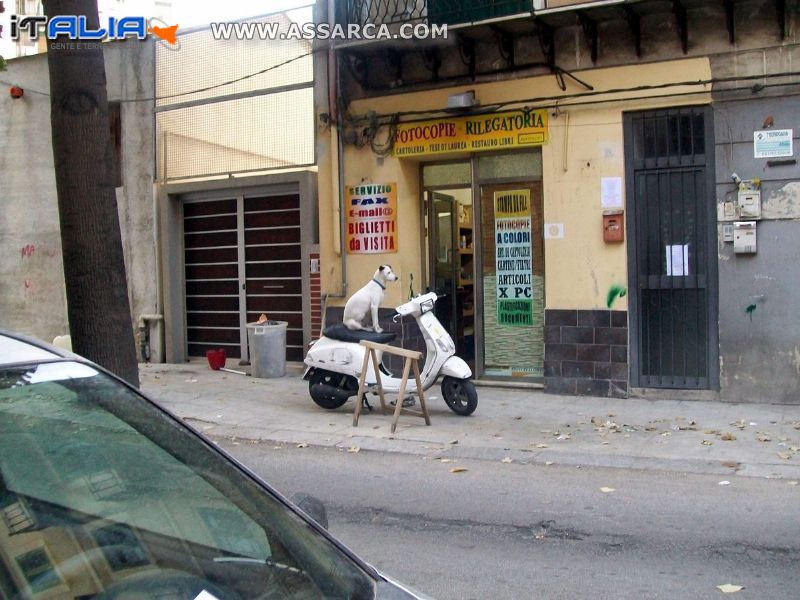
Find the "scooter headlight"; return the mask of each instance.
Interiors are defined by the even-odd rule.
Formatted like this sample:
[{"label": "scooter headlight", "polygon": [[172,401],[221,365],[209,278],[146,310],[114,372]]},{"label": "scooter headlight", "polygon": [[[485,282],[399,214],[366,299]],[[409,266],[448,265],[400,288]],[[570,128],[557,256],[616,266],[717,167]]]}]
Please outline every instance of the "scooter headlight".
[{"label": "scooter headlight", "polygon": [[420,303],[420,308],[422,313],[424,313],[428,312],[433,309],[434,304],[434,300],[430,299]]}]

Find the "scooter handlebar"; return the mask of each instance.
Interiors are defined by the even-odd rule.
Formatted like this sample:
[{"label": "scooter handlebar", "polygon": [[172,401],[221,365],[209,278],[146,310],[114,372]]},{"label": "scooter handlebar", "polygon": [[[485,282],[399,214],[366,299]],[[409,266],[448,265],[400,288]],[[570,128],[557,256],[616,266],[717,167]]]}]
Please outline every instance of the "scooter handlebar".
[{"label": "scooter handlebar", "polygon": [[401,317],[412,314],[421,314],[421,313],[431,309],[437,298],[437,296],[433,291],[425,294],[417,296],[405,303],[398,306],[395,310]]}]

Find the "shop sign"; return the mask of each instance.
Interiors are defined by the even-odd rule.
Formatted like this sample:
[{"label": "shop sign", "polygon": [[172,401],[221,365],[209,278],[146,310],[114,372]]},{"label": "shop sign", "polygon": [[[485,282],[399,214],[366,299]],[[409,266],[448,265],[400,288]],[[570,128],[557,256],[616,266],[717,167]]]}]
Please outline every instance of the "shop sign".
[{"label": "shop sign", "polygon": [[533,277],[531,197],[529,188],[494,192],[494,201],[496,262],[497,323],[501,326],[533,326]]},{"label": "shop sign", "polygon": [[403,123],[397,125],[394,135],[394,156],[405,157],[461,152],[492,151],[513,148],[537,146],[547,143],[547,114],[545,110],[520,110],[513,111]]},{"label": "shop sign", "polygon": [[396,223],[397,205],[396,182],[387,184],[363,184],[346,187],[346,210],[347,250],[349,254],[392,253],[397,252],[397,232]]}]

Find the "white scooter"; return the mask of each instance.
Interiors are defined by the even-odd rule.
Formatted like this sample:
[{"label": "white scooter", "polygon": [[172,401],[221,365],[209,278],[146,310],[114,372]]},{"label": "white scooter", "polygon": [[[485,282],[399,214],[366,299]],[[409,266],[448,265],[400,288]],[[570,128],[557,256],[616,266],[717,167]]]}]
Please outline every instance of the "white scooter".
[{"label": "white scooter", "polygon": [[[393,333],[379,333],[363,330],[349,330],[341,323],[325,329],[321,338],[313,343],[304,361],[308,367],[303,378],[309,381],[309,393],[316,404],[327,409],[337,409],[358,392],[358,382],[367,349],[359,343],[362,339],[380,343],[390,343],[397,335]],[[396,308],[395,322],[408,314],[414,317],[425,340],[427,352],[420,377],[424,391],[434,385],[440,374],[443,375],[441,387],[443,397],[449,408],[459,415],[466,416],[474,413],[478,401],[476,389],[470,378],[473,373],[465,361],[455,355],[455,345],[451,337],[433,313],[433,308],[437,298],[436,293],[430,292],[416,297]],[[381,362],[381,353],[377,352],[381,375],[381,383],[385,392],[398,392],[401,380],[386,371]],[[369,391],[377,390],[377,377],[370,360],[365,381]],[[416,382],[413,377],[407,383],[406,392],[411,395],[417,394]]]}]

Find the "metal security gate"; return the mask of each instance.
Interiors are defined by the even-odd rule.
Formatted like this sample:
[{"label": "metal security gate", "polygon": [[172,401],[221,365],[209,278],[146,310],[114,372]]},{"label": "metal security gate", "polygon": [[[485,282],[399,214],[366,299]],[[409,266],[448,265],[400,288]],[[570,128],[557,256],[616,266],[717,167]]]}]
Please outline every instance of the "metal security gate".
[{"label": "metal security gate", "polygon": [[287,321],[287,360],[300,362],[303,358],[303,336],[300,199],[298,194],[244,198],[244,251],[245,257],[247,322],[255,322],[261,314],[266,314],[270,319]]},{"label": "metal security gate", "polygon": [[303,306],[301,260],[300,201],[299,193],[276,195],[242,194],[232,198],[205,199],[203,194],[184,198],[183,207],[185,293],[188,356],[204,356],[208,349],[225,348],[227,356],[235,358],[248,357],[245,323],[256,321],[262,313],[275,320],[287,321],[287,360],[303,360]]},{"label": "metal security gate", "polygon": [[717,270],[712,113],[710,107],[686,107],[626,114],[624,122],[626,157],[628,212],[627,223],[631,238],[628,244],[629,276],[629,323],[631,330],[631,386],[691,389],[708,389],[718,387]]},{"label": "metal security gate", "polygon": [[238,198],[229,198],[209,201],[184,202],[183,209],[186,321],[188,349],[188,356],[204,356],[208,349],[224,348],[229,357],[239,358],[241,353],[238,247]]}]

